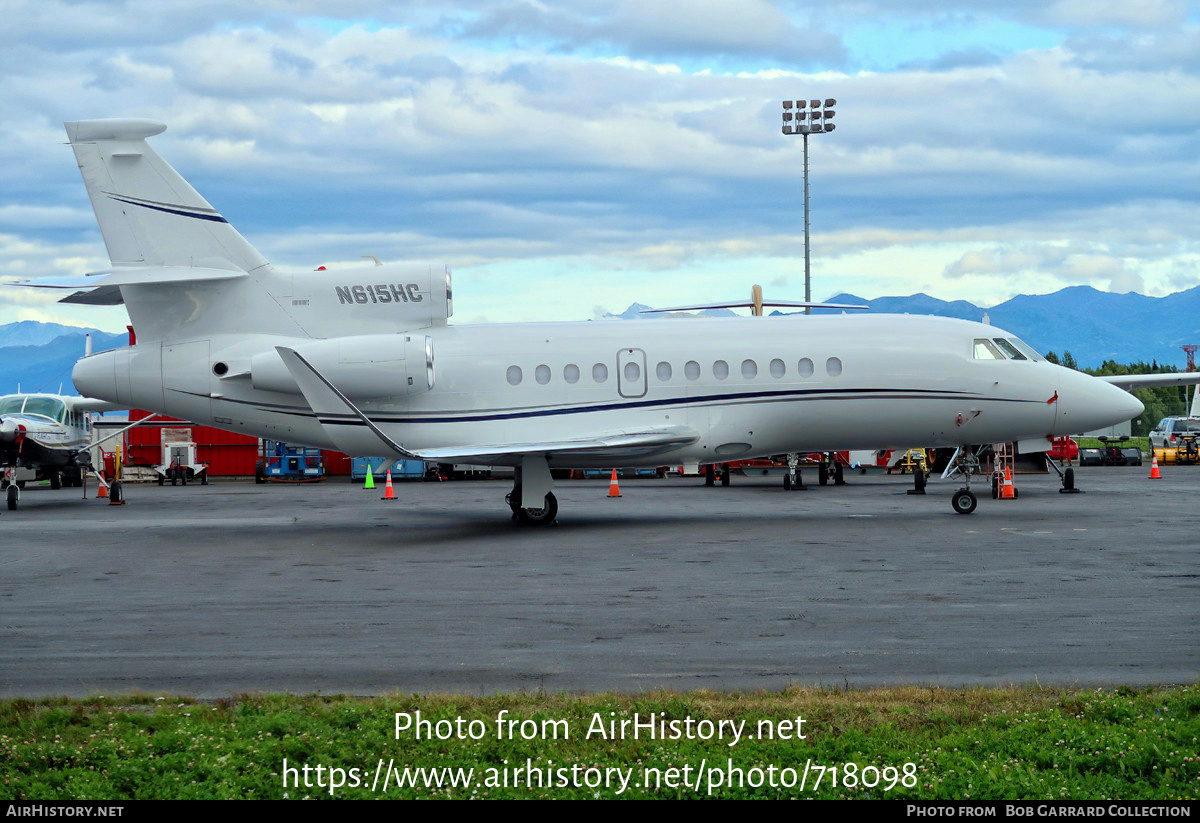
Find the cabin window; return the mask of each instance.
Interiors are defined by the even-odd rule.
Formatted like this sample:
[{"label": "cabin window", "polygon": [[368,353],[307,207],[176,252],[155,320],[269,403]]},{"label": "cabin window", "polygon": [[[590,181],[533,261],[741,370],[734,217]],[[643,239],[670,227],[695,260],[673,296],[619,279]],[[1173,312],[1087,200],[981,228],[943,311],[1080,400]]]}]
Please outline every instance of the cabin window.
[{"label": "cabin window", "polygon": [[776,358],[771,360],[770,365],[770,374],[775,378],[782,378],[785,373],[785,363],[780,359]]},{"label": "cabin window", "polygon": [[641,377],[641,371],[638,363],[630,361],[625,364],[623,370],[625,380],[631,383],[640,381]]},{"label": "cabin window", "polygon": [[578,382],[580,375],[579,367],[575,364],[569,364],[564,367],[564,380],[569,384],[574,384]]},{"label": "cabin window", "polygon": [[672,366],[667,362],[663,361],[658,363],[656,367],[656,375],[659,381],[664,382],[670,381],[672,374]]},{"label": "cabin window", "polygon": [[741,365],[741,373],[744,379],[754,379],[757,375],[757,370],[758,372],[756,361],[749,359],[745,359]]},{"label": "cabin window", "polygon": [[596,363],[592,368],[592,374],[593,380],[597,383],[603,383],[607,381],[608,377],[608,371],[606,366],[602,363]]},{"label": "cabin window", "polygon": [[695,380],[699,379],[701,370],[697,361],[688,361],[685,365],[684,371],[685,375],[688,380]]},{"label": "cabin window", "polygon": [[722,360],[717,360],[713,366],[713,376],[720,380],[726,380],[729,374],[729,367],[726,361]]},{"label": "cabin window", "polygon": [[799,377],[811,377],[814,373],[814,365],[811,359],[807,358],[803,358],[798,363],[797,369]]},{"label": "cabin window", "polygon": [[550,381],[551,373],[549,366],[542,364],[535,369],[535,379],[538,384],[545,385]]},{"label": "cabin window", "polygon": [[828,375],[834,377],[842,375],[843,368],[842,361],[836,357],[830,357],[826,363],[826,370]]},{"label": "cabin window", "polygon": [[0,415],[7,414],[16,414],[21,412],[25,400],[24,396],[19,395],[5,398],[0,403]]},{"label": "cabin window", "polygon": [[974,344],[974,359],[993,360],[1005,360],[1004,356],[996,346],[990,341],[986,339],[975,339]]},{"label": "cabin window", "polygon": [[513,365],[513,366],[508,367],[506,377],[509,384],[514,386],[519,385],[522,381],[522,370],[517,366]]}]

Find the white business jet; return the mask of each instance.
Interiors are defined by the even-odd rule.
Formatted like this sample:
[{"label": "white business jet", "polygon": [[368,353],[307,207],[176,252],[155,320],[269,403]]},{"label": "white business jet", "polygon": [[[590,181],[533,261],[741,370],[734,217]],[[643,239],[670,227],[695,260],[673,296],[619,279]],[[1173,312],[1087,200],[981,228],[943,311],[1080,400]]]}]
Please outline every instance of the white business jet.
[{"label": "white business jet", "polygon": [[[166,126],[142,119],[67,122],[66,127],[112,262],[111,269],[87,277],[25,284],[71,290],[62,302],[125,306],[138,333],[137,345],[84,357],[74,368],[74,385],[86,395],[244,433],[360,454],[515,467],[515,485],[507,501],[518,521],[551,524],[558,513],[550,469],[707,463],[787,453],[1018,441],[1043,450],[1054,435],[1094,429],[1132,418],[1144,409],[1138,399],[1102,380],[1049,363],[1016,337],[993,326],[944,318],[887,315],[705,318],[696,320],[447,325],[452,309],[449,269],[440,266],[394,265],[302,273],[283,272],[272,266],[146,142]],[[975,509],[975,495],[963,487],[951,498],[960,513]]]}]

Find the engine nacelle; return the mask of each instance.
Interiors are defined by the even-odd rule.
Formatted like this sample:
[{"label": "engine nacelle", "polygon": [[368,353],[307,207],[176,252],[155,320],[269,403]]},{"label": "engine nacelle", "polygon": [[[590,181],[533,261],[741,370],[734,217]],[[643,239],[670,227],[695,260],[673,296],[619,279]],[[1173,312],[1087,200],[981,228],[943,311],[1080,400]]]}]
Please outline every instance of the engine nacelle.
[{"label": "engine nacelle", "polygon": [[[427,335],[399,333],[364,335],[315,341],[294,346],[296,351],[339,390],[350,398],[363,399],[404,396],[427,391],[434,386],[434,366],[432,340]],[[302,392],[277,352],[273,350],[255,355],[250,362],[251,385],[258,390],[298,394]]]}]

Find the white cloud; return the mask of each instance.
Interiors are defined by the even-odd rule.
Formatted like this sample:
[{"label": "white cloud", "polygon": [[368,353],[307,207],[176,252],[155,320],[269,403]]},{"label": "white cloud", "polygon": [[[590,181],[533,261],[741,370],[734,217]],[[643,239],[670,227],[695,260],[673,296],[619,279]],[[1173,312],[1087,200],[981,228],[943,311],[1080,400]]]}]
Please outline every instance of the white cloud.
[{"label": "white cloud", "polygon": [[[388,260],[430,259],[452,263],[460,277],[459,306],[495,319],[590,315],[597,303],[619,310],[634,300],[694,300],[740,293],[754,282],[792,283],[802,251],[800,143],[780,134],[780,100],[808,94],[839,98],[836,132],[811,141],[815,282],[870,296],[920,291],[981,302],[1075,282],[1159,292],[1197,284],[1194,216],[1200,183],[1200,81],[1197,26],[1182,22],[1179,3],[991,3],[963,0],[937,14],[910,0],[826,4],[688,1],[671,7],[583,0],[552,5],[480,0],[460,4],[352,2],[331,13],[317,2],[256,4],[20,1],[7,5],[0,64],[7,80],[0,175],[0,276],[70,275],[105,265],[104,252],[61,128],[62,120],[115,115],[153,116],[171,126],[153,145],[274,262],[305,267],[374,253]],[[933,32],[1008,20],[1011,40],[982,60],[935,49],[908,69],[868,72],[850,67],[838,31],[874,19],[918,21]],[[1018,38],[1038,27],[1058,45],[1023,45]],[[7,290],[0,290],[0,323],[14,315]]]}]

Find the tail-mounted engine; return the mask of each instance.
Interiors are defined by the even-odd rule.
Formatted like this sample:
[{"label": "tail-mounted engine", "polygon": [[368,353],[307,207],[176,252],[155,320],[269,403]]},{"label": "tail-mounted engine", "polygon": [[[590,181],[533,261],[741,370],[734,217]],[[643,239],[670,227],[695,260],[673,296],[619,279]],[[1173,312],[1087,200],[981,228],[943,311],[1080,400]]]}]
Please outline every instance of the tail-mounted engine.
[{"label": "tail-mounted engine", "polygon": [[[375,334],[315,341],[295,346],[295,350],[319,372],[333,382],[336,388],[351,399],[362,399],[405,396],[433,389],[435,377],[432,339],[426,335],[410,334]],[[250,379],[254,388],[259,390],[300,394],[301,390],[275,350],[255,355],[250,362]]]}]

